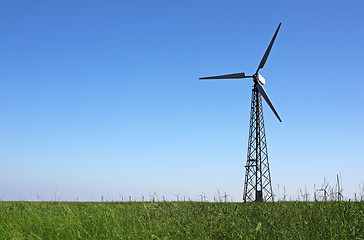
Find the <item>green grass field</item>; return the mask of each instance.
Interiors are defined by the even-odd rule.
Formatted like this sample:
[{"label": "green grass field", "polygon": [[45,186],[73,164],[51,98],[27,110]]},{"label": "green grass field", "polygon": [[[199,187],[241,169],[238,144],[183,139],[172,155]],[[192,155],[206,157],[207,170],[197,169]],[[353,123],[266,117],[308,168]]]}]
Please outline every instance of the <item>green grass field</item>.
[{"label": "green grass field", "polygon": [[0,202],[0,239],[364,239],[364,202],[288,202],[266,203],[223,203],[179,202],[132,202],[128,203],[112,202],[100,203],[94,202]]}]

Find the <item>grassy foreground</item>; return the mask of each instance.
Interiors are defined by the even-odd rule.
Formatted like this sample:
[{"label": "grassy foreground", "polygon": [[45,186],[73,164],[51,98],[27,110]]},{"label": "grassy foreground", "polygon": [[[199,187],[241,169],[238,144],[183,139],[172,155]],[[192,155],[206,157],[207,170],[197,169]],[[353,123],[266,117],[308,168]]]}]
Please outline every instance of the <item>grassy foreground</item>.
[{"label": "grassy foreground", "polygon": [[364,239],[364,202],[289,202],[267,203],[211,203],[189,202],[160,202],[156,203],[140,202],[123,203],[117,202],[98,203],[82,202],[0,202],[0,239]]}]

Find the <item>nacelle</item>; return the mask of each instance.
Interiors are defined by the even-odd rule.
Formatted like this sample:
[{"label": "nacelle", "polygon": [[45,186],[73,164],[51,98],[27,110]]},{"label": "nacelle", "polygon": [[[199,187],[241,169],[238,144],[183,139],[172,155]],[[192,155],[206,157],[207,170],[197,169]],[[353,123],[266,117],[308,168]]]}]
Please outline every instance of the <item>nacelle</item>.
[{"label": "nacelle", "polygon": [[259,74],[258,73],[256,77],[259,82],[263,85],[265,84],[265,79]]}]

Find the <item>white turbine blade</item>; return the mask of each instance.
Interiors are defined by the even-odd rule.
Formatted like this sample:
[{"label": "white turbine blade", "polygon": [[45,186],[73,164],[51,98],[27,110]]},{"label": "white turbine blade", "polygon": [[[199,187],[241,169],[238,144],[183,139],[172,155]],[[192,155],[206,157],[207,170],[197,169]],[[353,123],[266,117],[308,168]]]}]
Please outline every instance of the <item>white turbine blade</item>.
[{"label": "white turbine blade", "polygon": [[256,82],[256,86],[259,92],[263,97],[274,113],[280,122],[282,122],[278,114],[269,98],[262,85],[261,86],[259,82]]}]

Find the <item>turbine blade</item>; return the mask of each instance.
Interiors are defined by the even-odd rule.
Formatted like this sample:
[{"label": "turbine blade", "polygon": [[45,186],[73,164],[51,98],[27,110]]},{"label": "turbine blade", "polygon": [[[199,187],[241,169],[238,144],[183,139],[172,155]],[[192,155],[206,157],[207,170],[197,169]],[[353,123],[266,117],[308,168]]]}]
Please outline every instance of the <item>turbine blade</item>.
[{"label": "turbine blade", "polygon": [[280,122],[282,122],[272,103],[269,98],[262,85],[259,85],[261,84],[257,82],[256,85],[256,87],[261,95],[262,95],[265,100]]},{"label": "turbine blade", "polygon": [[260,68],[261,70],[264,66],[270,52],[276,37],[280,28],[281,24],[282,23],[280,23],[270,43],[262,59],[256,72],[257,75],[258,72]]},{"label": "turbine blade", "polygon": [[236,79],[247,78],[247,76],[245,76],[245,73],[237,73],[233,74],[223,75],[207,77],[199,78],[200,80],[209,79]]}]

